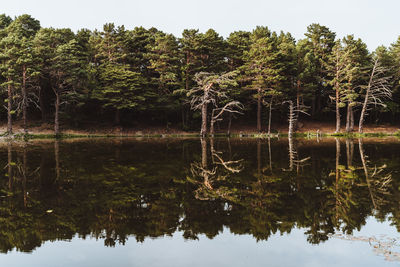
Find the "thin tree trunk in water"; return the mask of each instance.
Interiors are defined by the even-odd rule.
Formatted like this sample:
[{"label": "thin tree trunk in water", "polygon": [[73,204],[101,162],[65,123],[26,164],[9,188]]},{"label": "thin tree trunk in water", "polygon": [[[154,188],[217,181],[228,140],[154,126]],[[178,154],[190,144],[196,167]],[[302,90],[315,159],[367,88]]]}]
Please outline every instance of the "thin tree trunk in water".
[{"label": "thin tree trunk in water", "polygon": [[351,165],[351,157],[350,153],[351,155],[350,150],[350,139],[346,139],[346,143],[345,141],[346,146],[346,150],[347,166],[350,167]]},{"label": "thin tree trunk in water", "polygon": [[376,210],[377,206],[372,192],[371,185],[369,180],[369,176],[368,171],[366,159],[363,148],[363,141],[360,137],[359,142],[359,150],[362,163],[367,184],[372,202],[375,210]]},{"label": "thin tree trunk in water", "polygon": [[335,185],[336,195],[335,193],[336,199],[336,219],[338,219],[338,214],[339,198],[338,194],[339,186],[340,172],[339,168],[340,160],[340,142],[338,138],[335,138],[336,142],[336,161],[335,166],[336,164],[335,172],[336,180]]},{"label": "thin tree trunk in water", "polygon": [[205,138],[201,138],[202,157],[202,166],[203,170],[202,175],[203,173],[204,184],[207,188],[212,189],[212,187],[209,180],[209,174],[207,171],[208,167],[207,150],[207,142]]},{"label": "thin tree trunk in water", "polygon": [[229,137],[231,132],[232,117],[233,117],[232,113],[229,113],[228,127],[227,134]]},{"label": "thin tree trunk in water", "polygon": [[349,102],[347,105],[346,121],[346,131],[347,133],[350,132],[350,127],[351,107]]},{"label": "thin tree trunk in water", "polygon": [[272,97],[270,102],[269,109],[269,114],[268,129],[268,136],[269,136],[271,132],[271,128],[272,112],[272,105],[273,99]]},{"label": "thin tree trunk in water", "polygon": [[8,163],[7,168],[8,166],[8,174],[9,182],[8,184],[10,192],[12,189],[13,180],[12,165],[12,146],[11,142],[8,142],[7,145],[7,149]]},{"label": "thin tree trunk in water", "polygon": [[[8,84],[8,93],[7,118],[7,131],[8,135],[12,135],[12,88],[11,84]],[[10,78],[8,78],[9,83],[10,82]]]},{"label": "thin tree trunk in water", "polygon": [[60,131],[59,130],[59,112],[60,102],[60,98],[59,94],[55,92],[56,97],[55,104],[55,119],[54,123],[55,123],[54,127],[55,135],[59,135]]},{"label": "thin tree trunk in water", "polygon": [[288,136],[288,137],[289,159],[289,170],[292,171],[293,169],[295,156],[295,152],[293,144],[293,139],[291,135]]},{"label": "thin tree trunk in water", "polygon": [[59,151],[59,141],[57,140],[56,139],[54,144],[55,158],[55,163],[56,177],[56,181],[59,181],[60,175],[60,168]]},{"label": "thin tree trunk in water", "polygon": [[23,166],[22,170],[23,172],[23,189],[24,205],[25,209],[27,206],[27,192],[26,188],[27,172],[27,145],[28,144],[24,143],[23,150]]},{"label": "thin tree trunk in water", "polygon": [[258,89],[257,106],[257,131],[260,132],[261,132],[261,99],[262,101],[261,94],[261,89]]},{"label": "thin tree trunk in water", "polygon": [[337,87],[336,92],[336,128],[335,133],[339,133],[340,131],[340,110],[339,103],[340,105],[339,100],[339,91]]},{"label": "thin tree trunk in water", "polygon": [[271,141],[269,136],[268,138],[268,145],[269,161],[269,165],[271,173],[272,175],[272,158],[271,145]]},{"label": "thin tree trunk in water", "polygon": [[259,139],[257,139],[257,171],[258,179],[261,180],[261,140]]}]

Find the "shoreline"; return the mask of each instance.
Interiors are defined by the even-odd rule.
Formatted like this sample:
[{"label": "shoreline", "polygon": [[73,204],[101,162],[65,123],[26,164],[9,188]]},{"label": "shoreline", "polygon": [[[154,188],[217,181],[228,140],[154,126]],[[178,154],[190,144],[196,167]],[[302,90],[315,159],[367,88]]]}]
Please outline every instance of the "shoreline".
[{"label": "shoreline", "polygon": [[[9,137],[5,132],[0,135],[2,139],[62,139],[85,138],[200,138],[200,134],[192,132],[184,133],[158,133],[138,134],[120,133],[122,134],[108,133],[70,133],[66,132],[58,135],[48,133],[34,132],[35,133],[30,132],[26,133],[16,133]],[[322,138],[378,138],[393,137],[400,138],[400,132],[395,132],[391,133],[387,132],[367,132],[361,134],[357,132],[345,133],[347,132],[333,133],[327,133],[313,132],[301,132],[293,133],[292,138],[298,138],[315,139]],[[269,135],[266,133],[242,132],[240,133],[234,133],[230,134],[222,133],[218,133],[213,135],[207,135],[206,138],[259,138],[263,139],[274,138],[288,138],[288,132],[278,133],[273,133]]]}]

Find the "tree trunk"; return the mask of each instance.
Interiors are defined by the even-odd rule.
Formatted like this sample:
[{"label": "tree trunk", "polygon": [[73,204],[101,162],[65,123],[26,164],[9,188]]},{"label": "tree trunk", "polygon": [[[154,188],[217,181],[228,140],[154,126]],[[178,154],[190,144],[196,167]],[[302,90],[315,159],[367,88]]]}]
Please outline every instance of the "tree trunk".
[{"label": "tree trunk", "polygon": [[296,120],[294,112],[293,102],[291,101],[289,101],[289,120],[288,118],[289,124],[288,135],[290,139],[293,135],[293,132],[294,124]]},{"label": "tree trunk", "polygon": [[[213,137],[214,137],[215,131],[214,127],[215,121],[212,117],[210,123],[210,136]],[[212,116],[213,118],[213,115]]]},{"label": "tree trunk", "polygon": [[351,111],[351,107],[349,102],[347,105],[346,121],[346,132],[349,133],[350,131],[350,123]]},{"label": "tree trunk", "polygon": [[182,129],[185,129],[185,114],[184,105],[182,104],[181,114],[182,118]]},{"label": "tree trunk", "polygon": [[54,129],[55,135],[59,135],[60,134],[59,125],[59,115],[60,101],[60,97],[58,93],[56,91],[55,93],[56,97],[55,104],[55,112]]},{"label": "tree trunk", "polygon": [[371,86],[375,72],[378,63],[376,60],[373,68],[372,71],[366,91],[365,96],[365,97],[362,108],[359,121],[359,133],[363,133],[363,125],[367,110],[367,107],[369,99]]},{"label": "tree trunk", "polygon": [[261,93],[261,89],[258,89],[257,106],[257,131],[260,132],[261,132],[261,99],[262,101]]},{"label": "tree trunk", "polygon": [[206,100],[208,99],[208,89],[205,89],[204,92],[204,102],[202,106],[201,112],[202,116],[202,122],[200,135],[203,137],[205,137],[207,134],[207,118],[208,104]]},{"label": "tree trunk", "polygon": [[117,109],[115,111],[115,116],[114,121],[115,125],[120,125],[120,111],[121,110]]},{"label": "tree trunk", "polygon": [[336,88],[336,100],[335,98],[336,102],[336,128],[335,133],[339,133],[340,131],[340,108],[339,103],[340,105],[339,100],[339,90],[340,89]]},{"label": "tree trunk", "polygon": [[[12,88],[11,84],[8,84],[8,93],[7,118],[7,133],[8,135],[12,135]],[[10,80],[12,79],[8,78],[8,82],[12,81]]]},{"label": "tree trunk", "polygon": [[[295,117],[299,118],[300,110],[300,87],[301,83],[298,79],[297,83],[296,92],[296,104],[297,116]],[[294,126],[295,129],[298,129],[298,124],[297,119]]]},{"label": "tree trunk", "polygon": [[232,117],[233,117],[232,113],[229,113],[229,117],[228,126],[227,135],[230,136],[231,131]]},{"label": "tree trunk", "polygon": [[23,65],[23,70],[22,85],[21,89],[22,97],[22,111],[23,123],[23,127],[24,133],[27,133],[27,101],[26,82],[26,67],[27,66]]},{"label": "tree trunk", "polygon": [[353,107],[351,107],[350,114],[350,131],[353,132],[354,128],[354,111]]}]

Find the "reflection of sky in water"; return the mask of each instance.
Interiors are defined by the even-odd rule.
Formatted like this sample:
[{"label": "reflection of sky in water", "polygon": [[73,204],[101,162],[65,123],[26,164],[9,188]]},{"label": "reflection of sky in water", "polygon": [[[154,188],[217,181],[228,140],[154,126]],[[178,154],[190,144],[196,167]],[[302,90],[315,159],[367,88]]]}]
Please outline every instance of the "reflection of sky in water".
[{"label": "reflection of sky in water", "polygon": [[[385,261],[383,256],[377,256],[368,242],[342,240],[337,238],[332,238],[325,242],[318,245],[312,245],[307,242],[303,230],[293,229],[289,235],[274,234],[268,241],[256,242],[250,235],[233,235],[226,229],[223,233],[211,240],[203,235],[199,241],[184,241],[181,232],[177,232],[171,237],[152,239],[147,238],[144,243],[137,243],[132,237],[124,246],[118,245],[114,248],[104,247],[104,240],[83,239],[75,238],[70,242],[47,242],[30,254],[26,254],[15,252],[0,255],[0,266],[39,266],[43,267],[74,266],[84,267],[93,266],[157,266],[170,267],[187,266],[191,267],[204,266],[305,266],[309,267],[318,266],[394,266],[400,263]],[[354,232],[354,236],[377,237],[384,235],[391,238],[396,238],[400,236],[396,229],[387,222],[381,223],[370,217],[360,232]]]}]

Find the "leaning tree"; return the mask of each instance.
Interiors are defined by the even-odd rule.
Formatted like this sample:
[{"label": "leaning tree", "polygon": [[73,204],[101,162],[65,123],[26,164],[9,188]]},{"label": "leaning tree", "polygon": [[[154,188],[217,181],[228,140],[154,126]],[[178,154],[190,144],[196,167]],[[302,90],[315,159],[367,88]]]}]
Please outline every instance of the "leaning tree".
[{"label": "leaning tree", "polygon": [[388,71],[388,69],[382,66],[379,61],[379,58],[376,58],[372,69],[370,75],[368,84],[364,88],[364,99],[360,116],[359,123],[359,133],[363,133],[363,124],[368,111],[369,107],[373,105],[378,106],[386,106],[384,102],[385,99],[391,99],[392,95],[392,91],[390,85],[391,77],[385,75]]}]

